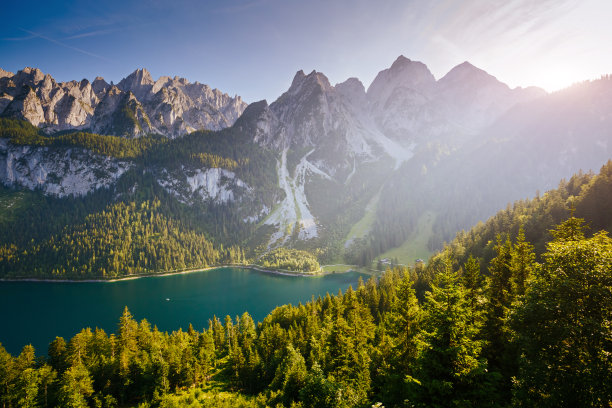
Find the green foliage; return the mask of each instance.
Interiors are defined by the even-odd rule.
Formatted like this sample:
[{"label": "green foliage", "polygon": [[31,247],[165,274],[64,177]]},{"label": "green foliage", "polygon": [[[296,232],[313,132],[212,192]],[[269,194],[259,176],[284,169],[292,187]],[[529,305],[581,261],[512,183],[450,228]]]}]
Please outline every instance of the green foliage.
[{"label": "green foliage", "polygon": [[66,370],[63,374],[59,387],[59,401],[61,406],[73,408],[84,408],[89,406],[87,399],[93,392],[93,382],[87,369],[83,364],[79,363]]},{"label": "green foliage", "polygon": [[[240,246],[253,250],[266,239],[266,229],[243,219],[261,211],[261,204],[271,208],[279,196],[274,153],[263,149],[232,128],[217,132],[200,131],[175,140],[154,136],[146,136],[130,139],[124,137],[100,135],[81,132],[59,133],[49,137],[27,122],[0,117],[0,137],[8,138],[12,144],[40,146],[47,146],[55,149],[84,148],[99,154],[132,160],[132,168],[124,173],[112,189],[100,189],[83,197],[54,198],[38,192],[22,191],[0,186],[0,270],[7,271],[7,261],[20,263],[16,269],[8,272],[13,276],[50,277],[53,269],[60,269],[59,274],[68,277],[97,277],[102,270],[92,271],[88,269],[100,262],[73,260],[79,267],[67,266],[62,253],[54,253],[55,249],[44,250],[50,245],[57,245],[63,236],[81,228],[120,198],[127,203],[135,202],[137,207],[148,201],[159,200],[160,204],[156,212],[177,228],[204,237],[220,251],[219,256],[209,256],[202,262],[182,258],[190,258],[191,248],[171,248],[178,256],[169,255],[167,260],[152,268],[149,259],[143,267],[140,253],[123,254],[125,258],[117,260],[132,271],[116,271],[116,262],[111,268],[116,276],[132,273],[159,271],[166,265],[172,270],[218,262],[242,263],[246,255]],[[187,205],[180,202],[157,183],[159,175],[149,170],[163,167],[171,171],[183,171],[181,165],[195,169],[211,166],[219,166],[233,171],[252,188],[249,199],[226,203],[206,202]],[[88,252],[109,252],[108,243],[94,240],[107,248],[72,248],[82,259]],[[46,250],[44,261],[26,260],[24,254]],[[80,238],[74,242],[84,243]],[[118,248],[111,248],[115,254]]]},{"label": "green foliage", "polygon": [[60,278],[113,278],[137,274],[161,272],[202,267],[228,262],[235,263],[245,261],[242,252],[239,248],[216,248],[205,237],[162,215],[159,210],[161,203],[157,200],[150,202],[146,201],[139,205],[133,202],[110,205],[100,212],[86,216],[83,223],[67,227],[60,233],[40,243],[34,243],[18,248],[13,245],[0,248],[0,274],[7,276],[34,276]]},{"label": "green foliage", "polygon": [[[0,402],[7,407],[19,406],[262,407],[344,407],[373,406],[427,406],[608,407],[612,401],[612,347],[612,241],[604,231],[588,237],[581,219],[571,217],[548,233],[550,218],[539,218],[540,225],[525,216],[515,218],[508,211],[495,217],[497,237],[489,246],[490,255],[484,263],[472,232],[463,234],[424,266],[396,267],[345,292],[317,298],[305,304],[279,306],[257,325],[248,313],[222,321],[214,317],[202,333],[190,328],[169,333],[160,332],[146,321],[136,322],[126,307],[114,335],[100,330],[83,329],[67,342],[58,337],[50,344],[47,357],[37,358],[29,345],[15,358],[0,347]],[[244,256],[239,247],[231,254],[178,221],[166,217],[160,200],[112,204],[40,242],[5,245],[1,252],[4,264],[24,265],[41,257],[48,264],[69,266],[73,272],[91,271],[117,258],[127,271],[186,264],[196,253],[206,262]],[[262,257],[260,261],[294,269],[318,263],[304,251],[278,249]],[[527,239],[530,228],[550,238],[537,264],[535,250]],[[587,194],[589,187],[580,187],[581,194]],[[189,248],[189,255],[181,253],[181,248]],[[136,258],[123,255],[143,253]]]},{"label": "green foliage", "polygon": [[250,397],[236,393],[224,392],[206,392],[197,388],[175,394],[167,394],[160,398],[158,407],[161,408],[253,408],[262,408],[267,406],[256,398]]},{"label": "green foliage", "polygon": [[286,353],[284,358],[276,371],[274,379],[271,384],[271,388],[280,390],[283,397],[283,402],[287,405],[294,401],[298,400],[301,388],[305,387],[307,375],[308,375],[305,360],[301,354],[292,345],[288,345]]},{"label": "green foliage", "polygon": [[213,168],[224,168],[230,170],[234,170],[241,165],[245,165],[248,163],[248,159],[241,159],[239,163],[235,160],[204,152],[202,153],[192,154],[192,158],[199,160],[200,163],[206,167]]},{"label": "green foliage", "polygon": [[561,181],[559,187],[531,200],[519,201],[499,212],[484,223],[480,223],[467,232],[460,231],[445,251],[452,250],[457,256],[458,261],[464,263],[470,254],[479,259],[483,265],[489,262],[495,255],[494,247],[497,234],[508,234],[513,238],[519,236],[519,230],[523,230],[524,240],[532,244],[537,259],[546,251],[546,243],[554,238],[549,231],[572,215],[584,219],[589,227],[582,228],[582,232],[605,230],[612,233],[612,214],[607,205],[612,199],[612,161],[608,161],[601,169],[598,175],[581,173],[572,176],[568,181]]},{"label": "green foliage", "polygon": [[521,353],[520,368],[515,395],[517,405],[545,407],[604,407],[612,403],[612,342],[612,327],[610,323],[612,316],[612,240],[605,232],[597,233],[591,238],[584,238],[580,232],[580,220],[571,218],[554,230],[555,241],[549,243],[541,266],[535,269],[535,277],[526,294],[524,303],[520,305],[513,320]]},{"label": "green foliage", "polygon": [[468,301],[468,315],[469,313],[471,323],[474,324],[481,319],[483,298],[482,293],[482,282],[480,274],[480,266],[477,260],[472,256],[470,256],[465,264],[464,263],[462,278],[462,283],[466,291],[466,297]]},{"label": "green foliage", "polygon": [[188,164],[198,168],[210,164],[219,164],[211,167],[223,167],[234,170],[239,178],[250,185],[259,187],[258,198],[271,207],[274,202],[274,198],[278,196],[278,178],[276,172],[276,157],[274,153],[255,144],[234,128],[227,128],[218,132],[202,131],[197,131],[174,140],[168,143],[157,145],[143,156],[143,163],[162,167],[172,170]]},{"label": "green foliage", "polygon": [[111,157],[133,159],[139,157],[146,151],[159,144],[165,143],[166,139],[161,137],[147,136],[130,139],[118,136],[103,135],[83,132],[70,132],[52,136],[45,135],[37,128],[25,121],[7,118],[0,118],[0,138],[8,138],[13,145],[51,146],[56,147],[80,147],[90,150],[95,153]]},{"label": "green foliage", "polygon": [[432,287],[432,291],[427,293],[423,309],[424,315],[423,328],[419,335],[421,349],[416,364],[414,375],[407,378],[410,393],[409,400],[419,406],[432,407],[463,406],[479,406],[491,397],[491,388],[487,389],[486,372],[486,361],[481,355],[482,341],[478,340],[479,326],[472,322],[468,312],[469,304],[465,288],[460,284],[460,277],[447,265],[446,269],[439,275]]},{"label": "green foliage", "polygon": [[293,249],[281,248],[277,248],[265,254],[258,259],[257,263],[265,268],[281,269],[283,270],[305,272],[319,272],[321,268],[317,260],[311,253],[304,251]]}]

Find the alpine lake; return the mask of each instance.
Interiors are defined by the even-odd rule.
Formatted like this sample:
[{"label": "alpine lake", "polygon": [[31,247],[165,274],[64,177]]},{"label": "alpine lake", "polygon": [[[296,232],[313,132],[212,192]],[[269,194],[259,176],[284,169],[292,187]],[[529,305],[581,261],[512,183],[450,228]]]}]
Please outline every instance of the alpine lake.
[{"label": "alpine lake", "polygon": [[247,311],[256,322],[263,320],[268,313],[279,305],[304,303],[314,298],[344,291],[350,286],[356,289],[360,276],[365,282],[370,276],[356,272],[333,273],[319,276],[290,276],[270,273],[244,268],[224,267],[202,271],[162,276],[154,276],[110,282],[40,282],[32,281],[0,282],[0,342],[12,355],[17,355],[25,344],[33,344],[37,355],[46,355],[49,343],[58,335],[68,340],[85,327],[104,329],[108,334],[116,332],[119,319],[126,305],[136,320],[147,319],[151,325],[163,331],[186,330],[190,322],[197,331],[208,327],[208,320],[216,316],[222,321],[228,314],[233,319]]}]

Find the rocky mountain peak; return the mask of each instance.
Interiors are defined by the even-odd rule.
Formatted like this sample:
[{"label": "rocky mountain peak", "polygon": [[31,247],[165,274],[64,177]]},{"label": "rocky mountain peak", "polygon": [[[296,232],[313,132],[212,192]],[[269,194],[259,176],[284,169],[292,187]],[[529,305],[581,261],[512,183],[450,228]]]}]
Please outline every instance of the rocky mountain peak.
[{"label": "rocky mountain peak", "polygon": [[[164,77],[155,82],[147,69],[137,69],[116,85],[107,83],[101,76],[90,83],[87,79],[57,83],[51,75],[42,73],[39,69],[26,67],[15,75],[0,69],[0,114],[25,119],[49,132],[77,129],[86,129],[101,133],[133,136],[153,131],[173,138],[200,129],[217,130],[231,126],[247,107],[240,97],[233,98],[222,92],[199,83],[191,84],[187,79]],[[132,122],[139,123],[135,128]]]},{"label": "rocky mountain peak", "polygon": [[143,85],[152,85],[154,82],[152,77],[149,71],[145,68],[140,68],[142,69],[137,69],[125,79],[128,79],[133,78],[138,84]]},{"label": "rocky mountain peak", "polygon": [[492,75],[466,61],[456,66],[438,81],[437,98],[440,102],[440,109],[451,121],[460,125],[472,135],[476,134],[517,104],[526,102],[540,94],[536,91],[525,92],[521,89],[512,89]]},{"label": "rocky mountain peak", "polygon": [[288,93],[293,94],[303,93],[307,90],[314,91],[314,90],[323,92],[332,90],[333,89],[327,77],[323,74],[314,70],[306,76],[302,70],[299,70],[296,74],[288,91]]},{"label": "rocky mountain peak", "polygon": [[290,87],[291,88],[297,87],[303,80],[306,76],[303,70],[298,70],[300,71],[297,71],[293,78],[292,83]]},{"label": "rocky mountain peak", "polygon": [[391,66],[390,68],[380,71],[368,89],[367,92],[368,99],[374,103],[383,106],[386,101],[396,88],[404,88],[412,90],[422,94],[428,94],[432,91],[436,84],[436,80],[425,64],[421,62],[411,60],[403,56],[399,56]]},{"label": "rocky mountain peak", "polygon": [[481,86],[494,85],[501,86],[508,88],[507,86],[485,71],[477,67],[466,61],[451,69],[447,74],[438,81],[439,85],[443,87],[453,84],[461,84],[464,86]]},{"label": "rocky mountain peak", "polygon": [[34,86],[43,80],[45,76],[42,71],[37,68],[25,67],[24,69],[19,71],[14,75],[12,79],[18,88],[23,85]]},{"label": "rocky mountain peak", "polygon": [[99,94],[106,92],[106,90],[110,88],[110,86],[104,79],[104,78],[97,76],[99,77],[96,77],[92,84],[92,88],[94,92],[94,93]]},{"label": "rocky mountain peak", "polygon": [[265,99],[260,101],[254,102],[248,105],[241,115],[236,121],[233,126],[234,128],[238,128],[242,129],[245,133],[254,133],[257,127],[257,123],[261,120],[263,116],[268,114],[269,110],[269,105]]},{"label": "rocky mountain peak", "polygon": [[341,83],[336,84],[334,87],[337,92],[345,98],[353,103],[361,105],[365,105],[366,101],[366,93],[365,88],[363,84],[359,79],[352,77]]},{"label": "rocky mountain peak", "polygon": [[400,55],[392,64],[390,68],[392,70],[397,70],[401,69],[406,66],[410,65],[413,61],[403,55]]},{"label": "rocky mountain peak", "polygon": [[144,98],[148,92],[152,89],[155,82],[147,69],[143,68],[142,69],[138,69],[128,76],[120,81],[117,85],[121,90],[133,92],[138,98]]},{"label": "rocky mountain peak", "polygon": [[173,79],[169,76],[161,76],[154,84],[152,90],[153,94],[158,92],[163,88],[172,83]]},{"label": "rocky mountain peak", "polygon": [[8,77],[9,78],[13,76],[15,75],[12,72],[6,71],[1,68],[0,69],[0,78]]}]

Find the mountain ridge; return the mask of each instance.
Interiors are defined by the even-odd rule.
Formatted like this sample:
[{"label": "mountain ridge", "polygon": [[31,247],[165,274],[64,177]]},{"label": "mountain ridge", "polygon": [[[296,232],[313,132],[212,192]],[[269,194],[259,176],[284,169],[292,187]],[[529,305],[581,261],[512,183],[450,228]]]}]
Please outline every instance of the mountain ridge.
[{"label": "mountain ridge", "polygon": [[[89,113],[77,97],[84,95],[96,104],[90,125],[100,135],[60,133],[42,137],[32,130],[19,137],[19,124],[2,131],[9,140],[0,153],[0,168],[22,177],[2,177],[3,185],[39,189],[60,197],[85,196],[99,188],[110,189],[118,200],[139,195],[139,191],[160,191],[183,206],[223,212],[211,235],[229,236],[222,223],[233,223],[232,232],[242,231],[240,244],[267,249],[283,246],[319,251],[323,259],[337,259],[351,253],[351,259],[368,259],[407,240],[425,210],[434,214],[430,244],[434,249],[459,228],[465,228],[504,204],[534,194],[538,188],[549,188],[549,180],[562,178],[569,172],[601,166],[600,154],[573,159],[589,149],[575,149],[577,137],[556,136],[566,124],[587,140],[604,145],[609,131],[592,119],[606,110],[607,102],[591,113],[584,111],[597,100],[606,101],[606,93],[571,91],[582,98],[581,109],[571,104],[569,93],[549,94],[535,88],[509,88],[493,76],[467,62],[459,65],[437,81],[425,64],[401,56],[388,68],[383,70],[368,88],[356,77],[333,85],[322,72],[297,70],[287,91],[269,104],[264,100],[246,106],[233,122],[223,122],[223,130],[186,132],[183,121],[205,103],[220,105],[217,118],[224,116],[223,109],[236,113],[233,103],[223,106],[224,93],[179,77],[160,77],[155,81],[147,70],[141,67],[115,85],[100,78],[64,83],[63,94],[40,90],[60,89],[51,76],[31,68],[0,80],[0,88],[16,78],[24,85],[20,99],[8,94],[0,94],[5,117],[25,112],[46,120],[51,114],[44,104],[73,107],[72,122]],[[100,177],[71,190],[73,174],[56,166],[49,178],[54,186],[46,189],[47,178],[36,178],[39,166],[65,154],[67,148],[98,146],[95,153],[116,152],[121,145],[117,140],[137,135],[144,141],[128,156],[120,155],[128,171],[114,176],[107,167],[97,169]],[[142,137],[160,130],[160,124],[175,121],[176,127],[166,128],[171,137]],[[92,158],[76,155],[71,168],[84,169]],[[521,146],[531,146],[524,165],[513,156],[520,155]],[[502,188],[514,174],[525,176],[511,188]],[[361,219],[367,220],[358,235],[348,233]],[[119,157],[99,157],[94,160],[118,163]],[[466,206],[468,194],[474,194],[473,206]],[[30,146],[27,154],[18,146]],[[565,166],[553,157],[565,158]],[[561,111],[565,120],[556,119]],[[530,142],[542,138],[546,143]]]},{"label": "mountain ridge", "polygon": [[[156,82],[145,68],[137,69],[117,84],[109,83],[102,77],[96,77],[92,83],[85,79],[78,81],[58,82],[49,74],[44,74],[40,69],[27,67],[13,75],[3,70],[0,76],[0,115],[24,119],[50,133],[71,130],[89,130],[100,133],[133,137],[149,133],[158,133],[172,138],[197,130],[217,130],[231,126],[247,106],[239,96],[232,97],[199,82],[191,83],[185,78],[160,77]],[[135,100],[132,104],[127,102]]]}]

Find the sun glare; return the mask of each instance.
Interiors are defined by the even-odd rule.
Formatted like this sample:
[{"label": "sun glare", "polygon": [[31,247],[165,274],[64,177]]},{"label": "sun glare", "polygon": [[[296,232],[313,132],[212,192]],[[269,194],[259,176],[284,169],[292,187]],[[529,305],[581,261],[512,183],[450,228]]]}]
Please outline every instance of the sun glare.
[{"label": "sun glare", "polygon": [[553,65],[555,66],[544,67],[533,74],[533,79],[529,82],[544,89],[549,92],[557,91],[568,87],[579,81],[577,78],[582,78],[574,67],[567,65]]}]

